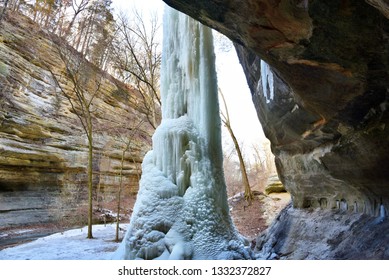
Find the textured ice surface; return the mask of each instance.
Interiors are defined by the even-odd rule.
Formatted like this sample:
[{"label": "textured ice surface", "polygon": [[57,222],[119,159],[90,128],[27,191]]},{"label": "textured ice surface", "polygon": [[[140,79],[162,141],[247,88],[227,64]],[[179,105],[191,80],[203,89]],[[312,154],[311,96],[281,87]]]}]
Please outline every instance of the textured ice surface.
[{"label": "textured ice surface", "polygon": [[114,258],[137,259],[242,259],[252,258],[245,247],[243,238],[237,233],[229,215],[222,163],[221,132],[218,101],[217,83],[214,58],[212,33],[210,29],[171,8],[166,8],[164,19],[164,35],[161,86],[163,120],[153,136],[153,150],[147,154],[142,165],[142,177],[140,183],[140,188],[128,232]]}]

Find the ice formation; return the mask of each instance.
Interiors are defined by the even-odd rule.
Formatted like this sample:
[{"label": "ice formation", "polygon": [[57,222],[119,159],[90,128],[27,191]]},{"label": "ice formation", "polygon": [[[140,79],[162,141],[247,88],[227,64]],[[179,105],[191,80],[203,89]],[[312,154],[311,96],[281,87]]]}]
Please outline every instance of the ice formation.
[{"label": "ice formation", "polygon": [[164,18],[163,57],[161,74],[162,120],[153,137],[153,149],[146,156],[142,165],[142,177],[140,183],[140,188],[128,231],[114,258],[135,259],[244,259],[251,258],[249,251],[245,248],[243,239],[236,230],[231,220],[229,213],[222,163],[221,132],[212,34],[211,30],[183,14],[170,8],[166,8]]},{"label": "ice formation", "polygon": [[261,77],[262,91],[267,103],[269,103],[273,100],[274,96],[274,77],[272,72],[269,66],[265,61],[261,60]]},{"label": "ice formation", "polygon": [[386,216],[386,213],[385,208],[383,204],[381,204],[380,207],[380,218],[382,221],[385,220]]}]

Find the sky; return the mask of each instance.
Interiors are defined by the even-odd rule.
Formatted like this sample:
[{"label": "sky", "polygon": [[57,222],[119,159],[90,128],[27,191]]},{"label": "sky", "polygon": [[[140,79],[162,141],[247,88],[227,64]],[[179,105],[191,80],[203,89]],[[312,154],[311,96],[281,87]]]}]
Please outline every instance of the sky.
[{"label": "sky", "polygon": [[150,10],[156,10],[163,11],[164,3],[162,0],[113,0],[113,4],[114,8],[127,9],[131,9],[132,6],[138,7],[145,11]]},{"label": "sky", "polygon": [[[219,50],[216,43],[215,51],[216,57],[216,65],[218,76],[218,85],[224,93],[231,120],[231,124],[238,141],[245,147],[242,149],[249,153],[250,147],[254,144],[268,142],[264,135],[251,99],[251,94],[247,84],[245,76],[236,54],[235,50],[232,46],[228,52]],[[162,0],[113,0],[113,5],[115,9],[127,10],[130,11],[135,7],[143,12],[146,17],[152,11],[157,11],[162,25],[163,12],[165,4]],[[223,145],[230,149],[234,146],[226,129],[223,129]],[[222,35],[227,41],[231,41]],[[162,32],[162,27],[160,31]]]}]

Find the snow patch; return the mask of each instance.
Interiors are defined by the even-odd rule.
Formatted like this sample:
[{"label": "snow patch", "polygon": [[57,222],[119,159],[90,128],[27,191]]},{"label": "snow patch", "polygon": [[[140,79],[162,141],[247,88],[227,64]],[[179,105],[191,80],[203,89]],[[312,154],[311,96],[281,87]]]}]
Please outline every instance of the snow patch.
[{"label": "snow patch", "polygon": [[13,232],[16,234],[21,234],[33,231],[32,229],[26,229],[24,230],[20,230]]},{"label": "snow patch", "polygon": [[[93,231],[94,239],[86,239],[87,227],[76,229],[54,234],[46,237],[40,238],[34,241],[14,247],[4,249],[0,251],[0,260],[101,260],[109,258],[110,256],[109,252],[113,252],[118,248],[119,244],[113,241],[115,237],[116,229],[116,224],[110,224],[106,225],[93,225]],[[127,224],[121,224],[120,228],[126,229]]]}]

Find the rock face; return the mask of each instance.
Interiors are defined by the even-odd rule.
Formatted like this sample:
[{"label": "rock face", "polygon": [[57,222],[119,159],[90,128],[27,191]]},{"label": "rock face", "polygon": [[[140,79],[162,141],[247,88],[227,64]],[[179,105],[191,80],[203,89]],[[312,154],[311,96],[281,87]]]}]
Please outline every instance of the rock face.
[{"label": "rock face", "polygon": [[[68,223],[72,224],[71,219],[77,219],[75,213],[79,212],[87,198],[86,170],[88,145],[87,140],[77,117],[66,98],[61,94],[49,69],[61,76],[61,82],[65,88],[70,89],[70,80],[66,75],[65,67],[56,50],[59,46],[49,39],[48,35],[37,29],[33,22],[25,19],[11,21],[4,21],[0,29],[0,91],[1,95],[0,112],[0,227],[14,226],[24,224],[62,220],[66,217]],[[129,130],[142,120],[142,115],[136,110],[139,98],[134,90],[130,89],[107,74],[103,74],[100,91],[93,102],[95,109],[93,122],[95,127],[94,142],[95,155],[93,164],[96,198],[102,207],[116,197],[122,153],[125,143],[121,142],[122,137],[128,139],[132,134],[133,140],[129,150],[125,155],[123,173],[126,190],[124,195],[136,191],[142,158],[150,145],[150,136],[152,131],[146,122],[139,128],[136,136]],[[98,72],[93,66],[89,64],[87,72],[93,73]]]},{"label": "rock face", "polygon": [[314,259],[318,260],[323,259],[362,259],[366,260],[375,259],[389,259],[389,249],[385,242],[389,239],[388,233],[389,227],[389,222],[383,222],[381,217],[374,217],[360,213],[353,213],[345,214],[344,210],[313,210],[309,211],[302,209],[298,209],[287,206],[277,218],[271,228],[271,234],[267,232],[257,238],[256,251],[257,249],[262,258],[275,259]]},{"label": "rock face", "polygon": [[236,43],[236,49],[249,84],[256,109],[266,135],[271,141],[279,176],[285,187],[291,194],[294,208],[345,209],[350,213],[356,212],[370,216],[378,216],[382,205],[386,212],[389,208],[388,165],[389,130],[388,124],[389,70],[389,9],[386,1],[371,0],[367,1],[271,0],[226,1],[212,0],[207,1],[163,0],[168,4],[225,34]]}]

